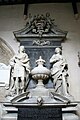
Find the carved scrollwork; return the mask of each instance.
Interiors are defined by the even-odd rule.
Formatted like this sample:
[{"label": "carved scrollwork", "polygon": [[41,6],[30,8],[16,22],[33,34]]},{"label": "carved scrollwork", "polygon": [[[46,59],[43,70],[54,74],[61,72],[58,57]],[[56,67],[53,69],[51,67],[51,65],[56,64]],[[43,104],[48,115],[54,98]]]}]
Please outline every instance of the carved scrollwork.
[{"label": "carved scrollwork", "polygon": [[50,45],[50,41],[40,40],[34,40],[33,43],[33,45],[42,46],[48,45],[49,46]]}]

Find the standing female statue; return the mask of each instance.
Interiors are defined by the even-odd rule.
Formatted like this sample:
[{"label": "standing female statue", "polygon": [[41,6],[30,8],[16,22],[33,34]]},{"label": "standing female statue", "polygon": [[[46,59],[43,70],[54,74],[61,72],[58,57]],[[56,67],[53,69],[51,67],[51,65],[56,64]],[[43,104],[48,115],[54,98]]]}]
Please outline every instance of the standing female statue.
[{"label": "standing female statue", "polygon": [[24,46],[20,46],[19,49],[18,54],[14,55],[14,57],[10,60],[10,64],[12,68],[12,77],[13,81],[12,79],[10,87],[12,90],[14,88],[17,95],[23,91],[25,91],[25,88],[28,82],[28,79],[30,71],[30,61],[28,56],[25,52]]},{"label": "standing female statue", "polygon": [[50,58],[50,63],[52,64],[51,73],[52,78],[54,83],[55,91],[55,92],[62,93],[66,95],[68,94],[68,84],[67,80],[68,72],[67,74],[68,66],[65,59],[63,58],[61,49],[60,48],[56,48],[55,50],[55,54]]}]

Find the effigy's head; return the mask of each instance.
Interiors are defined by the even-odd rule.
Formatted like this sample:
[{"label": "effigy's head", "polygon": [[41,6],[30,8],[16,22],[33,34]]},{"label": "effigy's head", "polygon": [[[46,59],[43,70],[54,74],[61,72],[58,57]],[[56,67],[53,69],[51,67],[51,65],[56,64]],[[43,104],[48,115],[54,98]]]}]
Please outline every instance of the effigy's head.
[{"label": "effigy's head", "polygon": [[60,48],[55,48],[55,53],[61,53],[62,52]]}]

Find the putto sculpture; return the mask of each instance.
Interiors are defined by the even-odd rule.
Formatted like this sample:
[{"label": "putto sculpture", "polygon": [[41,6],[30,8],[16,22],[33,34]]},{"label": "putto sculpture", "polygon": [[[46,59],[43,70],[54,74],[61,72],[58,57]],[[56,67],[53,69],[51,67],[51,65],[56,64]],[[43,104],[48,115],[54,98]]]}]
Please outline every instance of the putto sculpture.
[{"label": "putto sculpture", "polygon": [[14,55],[12,59],[10,60],[11,70],[11,78],[10,82],[11,80],[10,84],[10,88],[9,88],[12,92],[13,90],[13,93],[18,95],[23,92],[24,92],[28,83],[28,79],[30,71],[30,61],[28,56],[25,52],[24,46],[20,46],[19,49],[18,54]]}]

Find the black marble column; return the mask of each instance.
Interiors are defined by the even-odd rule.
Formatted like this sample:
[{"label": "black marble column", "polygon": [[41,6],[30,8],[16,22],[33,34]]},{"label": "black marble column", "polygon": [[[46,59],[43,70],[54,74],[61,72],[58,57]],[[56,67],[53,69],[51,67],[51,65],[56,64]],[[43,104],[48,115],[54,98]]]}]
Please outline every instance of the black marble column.
[{"label": "black marble column", "polygon": [[74,14],[77,14],[78,12],[76,0],[72,0],[72,5]]}]

